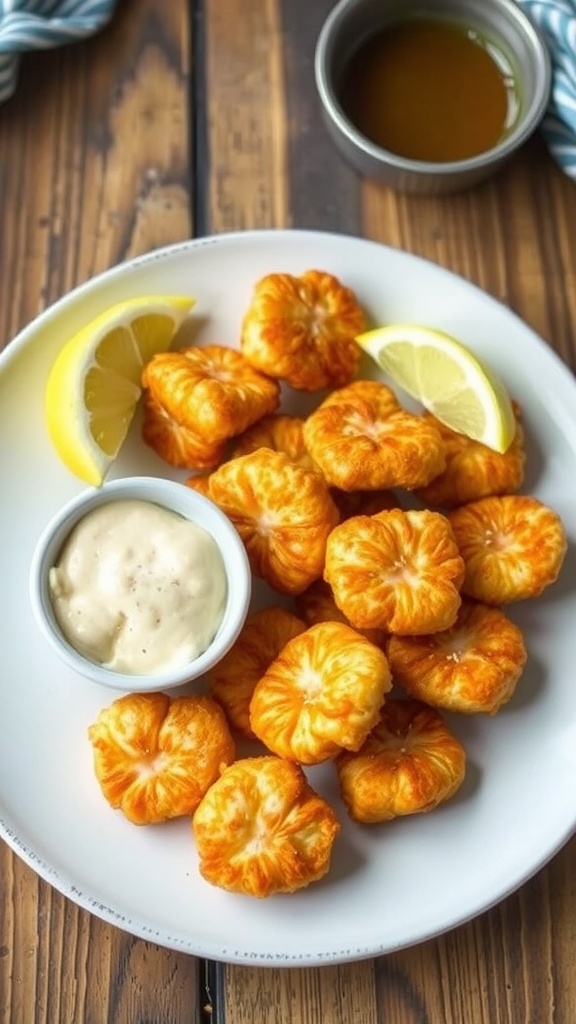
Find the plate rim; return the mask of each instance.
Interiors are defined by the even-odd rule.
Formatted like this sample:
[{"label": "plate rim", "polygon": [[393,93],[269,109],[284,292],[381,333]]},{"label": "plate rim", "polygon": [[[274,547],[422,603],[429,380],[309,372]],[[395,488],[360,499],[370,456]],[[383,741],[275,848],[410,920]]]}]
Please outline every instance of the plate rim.
[{"label": "plate rim", "polygon": [[[467,923],[498,904],[523,886],[554,858],[576,832],[576,815],[546,854],[488,900],[480,900],[459,917],[395,945],[385,944],[313,953],[264,956],[247,951],[234,953],[204,940],[197,946],[189,939],[172,935],[158,936],[142,922],[125,916],[79,888],[67,874],[48,863],[22,838],[6,819],[0,806],[0,835],[11,849],[40,877],[81,908],[134,936],[177,950],[230,963],[280,967],[316,966],[341,963],[375,957],[433,939]],[[267,241],[272,237],[281,241],[283,236],[295,240],[338,238],[339,242],[386,251],[410,265],[417,263],[464,286],[517,322],[545,351],[551,367],[576,394],[576,383],[568,365],[546,341],[510,307],[467,278],[425,257],[371,239],[336,232],[301,229],[272,228],[212,234],[167,245],[118,263],[81,283],[52,303],[9,340],[0,354],[0,376],[4,375],[12,361],[18,359],[29,346],[33,347],[36,335],[69,305],[81,301],[85,294],[104,288],[109,280],[157,261],[162,261],[207,246]]]}]

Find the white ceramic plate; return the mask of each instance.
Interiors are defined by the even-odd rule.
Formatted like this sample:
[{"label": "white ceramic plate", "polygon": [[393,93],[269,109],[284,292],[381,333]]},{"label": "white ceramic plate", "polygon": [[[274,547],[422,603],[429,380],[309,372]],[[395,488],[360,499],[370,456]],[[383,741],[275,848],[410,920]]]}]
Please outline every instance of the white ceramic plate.
[{"label": "white ceramic plate", "polygon": [[[43,877],[77,903],[123,929],[166,946],[224,961],[270,965],[308,965],[359,959],[419,942],[473,917],[511,892],[546,862],[568,839],[576,825],[576,689],[574,682],[576,487],[576,387],[570,374],[546,345],[509,311],[466,282],[429,263],[367,241],[317,233],[277,231],[208,238],[164,250],[112,270],[72,293],[45,313],[9,346],[0,363],[0,535],[2,654],[0,673],[0,830],[7,842]],[[524,629],[531,658],[513,701],[496,717],[450,718],[469,755],[467,782],[455,799],[431,814],[363,828],[344,822],[327,879],[296,894],[257,902],[210,887],[200,878],[188,821],[138,829],[104,802],[93,775],[87,727],[116,694],[77,677],[56,659],[32,621],[27,592],[28,567],[35,542],[48,517],[81,487],[54,456],[43,425],[45,375],[64,339],[103,308],[120,299],[148,292],[190,293],[198,298],[194,320],[201,325],[200,339],[236,344],[240,319],[257,278],[272,271],[300,272],[312,267],[330,270],[353,288],[376,322],[403,320],[432,324],[454,333],[494,365],[525,410],[529,454],[527,490],[561,513],[571,540],[561,580],[541,599],[514,606],[511,614]],[[136,424],[113,475],[165,474],[167,468],[140,441]],[[311,770],[311,781],[341,810],[330,765]]]}]

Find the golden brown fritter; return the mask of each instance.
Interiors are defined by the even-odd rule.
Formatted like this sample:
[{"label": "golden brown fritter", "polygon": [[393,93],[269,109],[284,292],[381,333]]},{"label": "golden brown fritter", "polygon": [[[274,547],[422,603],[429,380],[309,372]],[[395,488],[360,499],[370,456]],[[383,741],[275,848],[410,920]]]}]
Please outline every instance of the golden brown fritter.
[{"label": "golden brown fritter", "polygon": [[280,756],[309,765],[319,763],[335,756],[341,748],[357,750],[377,720],[380,708],[391,685],[388,663],[382,651],[344,623],[324,622],[311,627],[287,643],[256,685],[250,707],[250,724],[255,735],[273,752]]},{"label": "golden brown fritter", "polygon": [[398,487],[410,490],[424,485],[442,472],[445,466],[444,446],[438,429],[430,421],[399,408],[395,398],[383,383],[373,397],[358,397],[351,394],[353,388],[346,389],[350,396],[347,401],[337,401],[334,394],[309,415],[304,425],[304,439],[309,452],[330,486],[347,491],[386,489]]},{"label": "golden brown fritter", "polygon": [[567,548],[566,534],[559,515],[534,497],[516,495],[486,497],[461,507],[449,513],[448,517],[465,564],[465,575],[461,593],[487,604],[497,605],[538,596],[558,578]]},{"label": "golden brown fritter", "polygon": [[464,599],[455,624],[448,630],[428,636],[391,637],[386,647],[393,678],[410,696],[442,709],[468,714],[485,713],[493,716],[513,695],[527,659],[527,654],[521,630],[499,609]]},{"label": "golden brown fritter", "polygon": [[309,270],[299,276],[283,273],[272,273],[258,281],[242,325],[241,350],[248,361],[259,370],[288,382],[293,388],[310,392],[347,384],[355,377],[362,353],[354,339],[366,326],[365,315],[353,292],[332,275],[319,270]]},{"label": "golden brown fritter", "polygon": [[[313,583],[295,599],[296,608],[298,613],[308,626],[327,621],[340,622],[351,625],[349,621],[336,604],[331,588],[322,578]],[[383,647],[388,635],[384,631],[377,629],[358,629],[360,633],[377,646]]]},{"label": "golden brown fritter", "polygon": [[248,455],[239,457],[223,464],[210,477],[208,495],[230,518],[245,544],[253,573],[281,593],[294,594],[301,592],[315,579],[322,575],[327,537],[338,521],[338,513],[321,476],[298,465],[285,454],[262,448]]},{"label": "golden brown fritter", "polygon": [[460,588],[464,574],[464,564],[448,521],[442,514],[426,510],[415,511],[390,510],[371,516],[354,517],[337,526],[328,537],[324,578],[332,588],[336,602],[351,623],[358,628],[378,628],[390,633],[421,635],[449,628],[454,623],[460,603]]},{"label": "golden brown fritter", "polygon": [[332,405],[347,405],[362,401],[369,403],[374,409],[380,418],[386,418],[390,413],[400,410],[402,407],[393,389],[383,382],[370,379],[358,379],[343,387],[331,390],[323,399],[321,405],[325,407]]},{"label": "golden brown fritter", "polygon": [[194,474],[184,481],[185,485],[196,491],[206,497],[210,498],[210,474]]},{"label": "golden brown fritter", "polygon": [[208,683],[211,694],[224,709],[230,725],[245,737],[254,738],[250,723],[250,703],[256,685],[272,662],[280,653],[288,641],[306,630],[306,623],[285,609],[272,605],[249,614],[237,640],[229,652],[208,674]]},{"label": "golden brown fritter", "polygon": [[430,811],[451,797],[462,784],[465,774],[466,756],[463,748],[436,710],[414,700],[395,700],[386,702],[378,723],[358,753],[343,753],[335,760],[342,798],[352,819],[361,823],[376,823],[386,821],[398,816]]},{"label": "golden brown fritter", "polygon": [[261,419],[236,439],[232,447],[230,454],[232,458],[251,453],[263,447],[282,452],[304,468],[314,470],[316,467],[304,444],[303,433],[303,420],[298,417],[280,414],[272,414]]},{"label": "golden brown fritter", "polygon": [[526,456],[524,445],[524,433],[520,418],[520,407],[514,402],[514,408],[517,426],[514,438],[506,452],[500,453],[447,427],[429,413],[424,415],[438,428],[443,440],[446,458],[446,469],[427,485],[417,490],[417,494],[425,504],[447,508],[453,508],[487,496],[516,493],[523,484]]},{"label": "golden brown fritter", "polygon": [[278,382],[253,368],[239,351],[223,346],[212,345],[202,348],[192,347],[157,354],[145,365],[141,383],[174,420],[193,431],[211,444],[217,444],[245,430],[263,416],[273,412],[278,408],[280,397]]},{"label": "golden brown fritter", "polygon": [[142,433],[143,440],[162,458],[170,464],[177,467],[207,471],[214,469],[223,460],[225,453],[225,443],[211,443],[189,428],[180,424],[157,402],[153,399],[149,392],[144,391],[142,405],[143,410]]},{"label": "golden brown fritter", "polygon": [[393,492],[389,490],[360,491],[343,491],[336,488],[331,488],[330,492],[340,514],[341,521],[359,515],[373,515],[379,512],[401,507],[399,502]]},{"label": "golden brown fritter", "polygon": [[205,793],[224,767],[235,759],[235,746],[222,709],[209,696],[193,695],[169,698],[165,693],[125,694],[100,712],[94,724],[89,727],[89,738],[93,748],[95,772],[103,794],[112,807],[119,809],[134,824],[158,823],[180,816],[192,814]]},{"label": "golden brown fritter", "polygon": [[273,756],[241,759],[225,770],[207,793],[192,819],[201,875],[210,883],[232,892],[262,898],[275,894],[294,892],[322,878],[329,870],[333,844],[340,828],[335,812],[310,786],[300,766]]}]

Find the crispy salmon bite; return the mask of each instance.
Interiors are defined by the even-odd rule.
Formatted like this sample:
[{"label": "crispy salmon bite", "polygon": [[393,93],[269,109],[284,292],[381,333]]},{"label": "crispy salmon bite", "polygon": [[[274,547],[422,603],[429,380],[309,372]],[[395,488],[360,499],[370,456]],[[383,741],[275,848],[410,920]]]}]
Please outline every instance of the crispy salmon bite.
[{"label": "crispy salmon bite", "polygon": [[258,898],[266,898],[275,894],[295,892],[324,877],[329,870],[333,845],[340,830],[340,824],[332,807],[312,789],[300,765],[270,755],[239,760],[227,769],[206,793],[193,818],[192,825],[199,861],[199,871],[206,881],[227,891]]},{"label": "crispy salmon bite", "polygon": [[366,328],[366,316],[352,290],[341,283],[335,276],[320,270],[309,270],[299,276],[283,273],[269,274],[256,283],[249,307],[243,319],[240,350],[251,365],[270,376],[279,378],[298,390],[310,392],[342,386],[353,380],[359,367],[361,351],[354,338]]},{"label": "crispy salmon bite", "polygon": [[372,387],[366,388],[352,385],[332,394],[306,419],[303,430],[306,447],[330,486],[346,491],[391,489],[397,487],[409,490],[425,485],[445,469],[445,452],[440,433],[434,424],[401,408],[387,385],[371,382],[357,382]]},{"label": "crispy salmon bite", "polygon": [[399,502],[394,493],[389,489],[375,490],[344,491],[337,488],[330,488],[330,492],[340,514],[341,521],[359,515],[372,515],[382,511],[401,507]]},{"label": "crispy salmon bite", "polygon": [[250,724],[255,735],[276,755],[308,765],[317,764],[334,757],[341,749],[358,749],[377,720],[380,709],[391,686],[389,666],[383,651],[344,623],[324,622],[313,626],[289,641],[256,685],[250,706]]},{"label": "crispy salmon bite", "polygon": [[321,406],[326,407],[332,405],[353,404],[357,401],[364,401],[374,405],[380,417],[383,418],[391,413],[402,408],[394,390],[382,381],[361,378],[353,381],[347,385],[332,390],[322,399]]},{"label": "crispy salmon bite", "polygon": [[[308,626],[314,625],[320,622],[343,622],[348,625],[352,625],[336,603],[331,588],[322,578],[314,582],[304,591],[295,598],[296,609],[298,613]],[[383,648],[388,635],[382,630],[375,629],[357,630],[378,647]]]},{"label": "crispy salmon bite", "polygon": [[202,348],[197,346],[156,354],[145,366],[142,377],[142,384],[154,400],[177,422],[214,445],[241,433],[263,416],[275,411],[281,402],[278,382],[253,368],[238,350],[219,345],[210,345]]},{"label": "crispy salmon bite", "polygon": [[423,417],[435,425],[440,433],[444,445],[446,464],[444,471],[425,486],[417,489],[417,495],[427,505],[451,509],[487,496],[516,493],[524,482],[526,455],[524,445],[524,434],[518,402],[513,404],[517,430],[511,444],[505,452],[501,453],[450,429],[429,413],[425,413]]},{"label": "crispy salmon bite", "polygon": [[305,445],[303,435],[303,419],[295,416],[280,414],[272,414],[262,418],[234,440],[231,448],[230,457],[235,458],[241,455],[249,454],[263,447],[276,451],[282,452],[304,468],[314,470],[316,467]]},{"label": "crispy salmon bite", "polygon": [[210,474],[196,473],[185,479],[184,484],[194,490],[206,497],[210,499]]},{"label": "crispy salmon bite", "polygon": [[466,764],[465,750],[448,728],[438,711],[416,700],[394,700],[386,703],[377,724],[358,753],[341,753],[335,762],[342,799],[352,820],[365,824],[376,824],[400,816],[429,812],[454,795],[464,780]]},{"label": "crispy salmon bite", "polygon": [[395,636],[390,638],[386,650],[394,680],[408,695],[440,709],[465,714],[496,714],[513,696],[527,660],[527,653],[521,629],[507,617],[502,610],[464,599],[455,623],[450,629],[427,636]]},{"label": "crispy salmon bite", "polygon": [[216,701],[206,695],[193,695],[170,698],[165,693],[124,694],[101,711],[87,733],[93,749],[95,773],[104,796],[113,808],[118,809],[134,824],[153,824],[193,813],[210,785],[217,779],[223,767],[235,761],[236,749],[224,713]]},{"label": "crispy salmon bite", "polygon": [[256,685],[274,660],[290,640],[304,632],[307,627],[306,623],[283,607],[269,606],[249,614],[239,636],[231,649],[224,657],[208,674],[208,685],[211,694],[223,708],[231,727],[246,738],[254,739],[254,734],[250,725],[250,704]]},{"label": "crispy salmon bite", "polygon": [[358,628],[380,629],[390,633],[421,635],[449,628],[454,623],[461,602],[460,589],[464,576],[464,564],[449,523],[444,515],[426,510],[408,510],[393,509],[370,516],[352,517],[334,528],[328,539],[324,572],[324,578],[331,587],[337,604],[352,625]]},{"label": "crispy salmon bite", "polygon": [[[298,594],[323,574],[327,538],[340,517],[321,474],[302,467],[283,453],[261,448],[254,452],[225,462],[198,486],[229,518],[238,531],[245,545],[253,573],[281,594]],[[193,479],[189,485],[196,487]]]},{"label": "crispy salmon bite", "polygon": [[205,472],[211,471],[224,460],[225,453],[225,442],[211,443],[189,427],[183,425],[171,416],[159,403],[154,400],[148,390],[143,393],[142,410],[142,437],[146,444],[150,447],[166,462],[176,467]]},{"label": "crispy salmon bite", "polygon": [[519,495],[506,495],[483,498],[452,511],[448,515],[459,549],[465,564],[465,575],[461,592],[472,598],[490,605],[499,605],[540,596],[558,578],[567,549],[566,531],[558,514],[534,497]]}]

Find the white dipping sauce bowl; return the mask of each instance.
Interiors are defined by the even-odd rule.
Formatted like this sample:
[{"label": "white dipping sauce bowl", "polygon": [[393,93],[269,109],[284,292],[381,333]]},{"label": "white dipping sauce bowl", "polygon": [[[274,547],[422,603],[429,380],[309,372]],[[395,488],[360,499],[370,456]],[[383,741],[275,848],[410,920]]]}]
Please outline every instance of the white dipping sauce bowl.
[{"label": "white dipping sauce bowl", "polygon": [[[248,611],[251,595],[251,572],[244,545],[233,524],[213,502],[182,483],[156,477],[131,477],[110,482],[77,495],[61,508],[43,530],[35,548],[30,566],[29,591],[33,613],[42,633],[53,648],[71,669],[98,684],[125,692],[152,692],[174,688],[197,679],[216,665],[230,649],[240,633]],[[224,614],[215,636],[206,650],[187,664],[154,674],[144,675],[115,671],[90,659],[75,649],[65,636],[57,621],[50,594],[49,576],[71,531],[90,512],[103,505],[124,500],[147,501],[180,515],[206,530],[214,539],[222,557],[226,576],[227,592]]]}]

